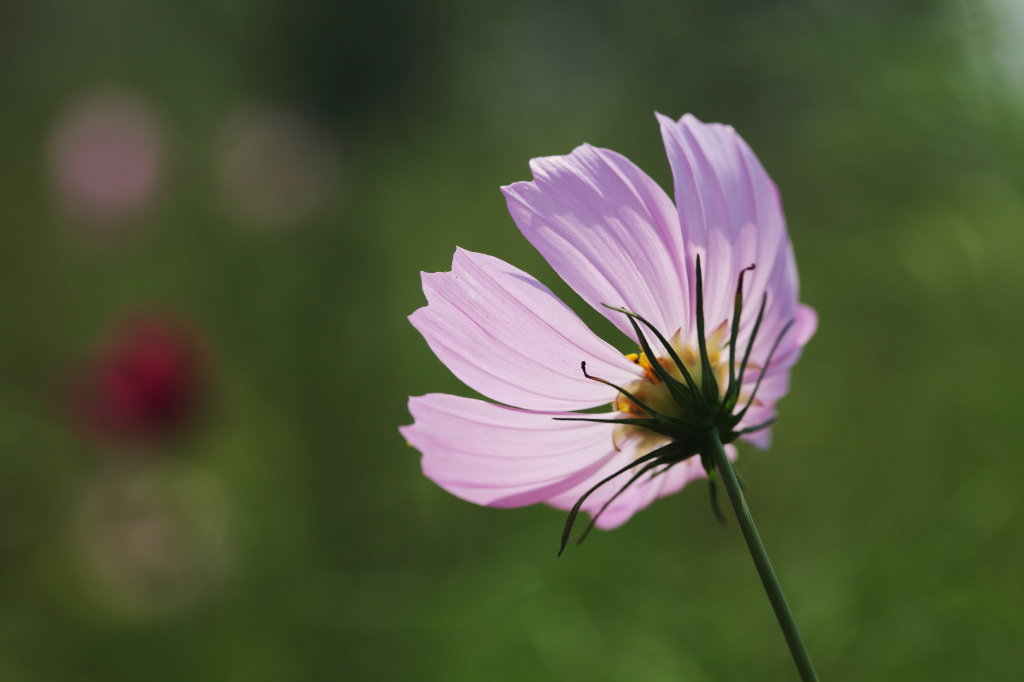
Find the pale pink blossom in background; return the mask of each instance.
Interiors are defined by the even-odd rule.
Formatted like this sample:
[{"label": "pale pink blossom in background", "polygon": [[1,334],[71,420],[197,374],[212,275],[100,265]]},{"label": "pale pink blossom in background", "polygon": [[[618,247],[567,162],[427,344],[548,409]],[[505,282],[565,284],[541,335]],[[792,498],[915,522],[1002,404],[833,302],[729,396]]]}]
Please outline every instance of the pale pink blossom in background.
[{"label": "pale pink blossom in background", "polygon": [[140,466],[109,465],[100,470],[83,488],[74,512],[72,527],[72,548],[85,581],[98,600],[113,611],[132,617],[152,617],[188,607],[215,593],[229,577],[234,560],[234,550],[228,523],[229,512],[226,494],[221,481],[203,470],[167,461]]},{"label": "pale pink blossom in background", "polygon": [[150,209],[155,199],[164,165],[164,142],[160,122],[151,107],[141,97],[125,91],[110,90],[95,92],[85,96],[64,112],[56,123],[49,143],[49,162],[53,186],[59,206],[69,216],[102,225],[121,222],[138,217]]},{"label": "pale pink blossom in background", "polygon": [[[770,429],[740,435],[740,431],[773,419],[777,403],[788,391],[790,370],[817,327],[814,311],[799,303],[797,271],[777,189],[747,145],[730,126],[702,123],[690,114],[677,121],[658,115],[674,181],[675,201],[640,169],[617,152],[583,145],[568,155],[534,159],[530,164],[534,179],[503,187],[509,210],[521,232],[575,292],[622,331],[636,352],[638,339],[627,316],[605,306],[619,306],[644,317],[670,340],[692,373],[697,346],[696,264],[699,257],[703,272],[705,334],[715,376],[727,376],[730,351],[726,346],[740,272],[748,268],[737,349],[747,348],[763,293],[768,295],[763,322],[752,346],[749,369],[739,379],[740,407],[752,392],[761,368],[768,366],[763,383],[734,433],[760,447],[769,445]],[[575,313],[534,277],[494,257],[458,249],[450,272],[422,274],[427,304],[409,318],[439,359],[465,384],[494,402],[437,393],[409,399],[415,423],[400,429],[407,441],[422,453],[423,472],[444,489],[470,502],[503,508],[542,503],[567,510],[595,483],[666,443],[663,437],[638,426],[561,420],[555,418],[637,418],[637,406],[612,387],[586,378],[580,369],[627,390],[674,416],[688,417],[652,373],[647,357],[627,356],[589,330]],[[706,474],[695,455],[660,471],[653,470],[616,498],[597,520],[600,528],[616,527],[653,501]],[[625,486],[626,474],[599,489],[582,507],[592,515]],[[646,334],[663,367],[671,367],[651,334]],[[603,415],[572,412],[607,405]],[[734,445],[725,446],[731,459],[737,455]],[[780,345],[768,361],[775,338]]]},{"label": "pale pink blossom in background", "polygon": [[264,228],[280,228],[292,226],[314,217],[338,189],[340,162],[336,139],[328,130],[310,120],[291,112],[268,109],[248,109],[236,113],[227,120],[221,132],[217,147],[216,169],[218,182],[227,208],[234,218],[245,225]]}]

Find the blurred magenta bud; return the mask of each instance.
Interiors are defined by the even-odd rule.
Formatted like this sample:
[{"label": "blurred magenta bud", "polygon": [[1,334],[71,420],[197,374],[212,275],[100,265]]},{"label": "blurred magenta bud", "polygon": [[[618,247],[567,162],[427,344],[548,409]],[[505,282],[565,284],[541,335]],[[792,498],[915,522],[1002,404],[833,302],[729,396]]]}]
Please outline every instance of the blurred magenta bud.
[{"label": "blurred magenta bud", "polygon": [[155,197],[163,167],[163,137],[158,119],[149,106],[137,96],[121,91],[97,91],[80,100],[63,113],[54,128],[50,142],[49,159],[53,185],[60,207],[73,217],[99,223],[117,222],[136,217],[151,206]]},{"label": "blurred magenta bud", "polygon": [[96,354],[81,370],[73,384],[72,409],[78,423],[86,435],[103,444],[128,449],[160,445],[182,434],[197,417],[208,383],[205,353],[196,330],[165,314],[147,313],[128,318],[113,329]]},{"label": "blurred magenta bud", "polygon": [[340,165],[336,141],[331,133],[313,122],[291,112],[255,109],[238,112],[227,120],[221,133],[217,150],[216,169],[221,190],[230,213],[240,222],[254,227],[269,228],[287,227],[311,218],[320,210],[337,187]]}]

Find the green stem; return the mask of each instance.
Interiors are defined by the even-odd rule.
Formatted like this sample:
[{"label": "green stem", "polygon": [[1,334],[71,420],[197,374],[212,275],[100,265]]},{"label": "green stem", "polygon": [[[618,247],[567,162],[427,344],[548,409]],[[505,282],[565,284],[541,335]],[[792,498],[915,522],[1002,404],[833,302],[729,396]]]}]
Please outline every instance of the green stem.
[{"label": "green stem", "polygon": [[817,682],[818,679],[808,653],[802,641],[799,631],[767,554],[763,543],[757,531],[734,470],[725,452],[717,430],[711,430],[710,453],[716,468],[721,474],[737,518],[750,552],[802,680],[806,682]]}]

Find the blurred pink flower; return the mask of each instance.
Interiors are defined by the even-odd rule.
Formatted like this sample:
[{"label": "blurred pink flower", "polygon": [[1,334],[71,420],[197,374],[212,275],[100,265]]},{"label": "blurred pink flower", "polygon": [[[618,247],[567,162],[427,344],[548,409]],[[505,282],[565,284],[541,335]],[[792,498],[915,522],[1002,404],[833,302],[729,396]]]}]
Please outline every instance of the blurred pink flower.
[{"label": "blurred pink flower", "polygon": [[68,109],[57,123],[51,138],[49,154],[52,177],[58,199],[63,209],[76,217],[99,222],[113,222],[136,217],[150,207],[155,195],[163,165],[163,137],[157,117],[142,100],[128,93],[111,91],[94,93]]},{"label": "blurred pink flower", "polygon": [[[604,528],[616,527],[656,499],[675,492],[705,473],[702,440],[713,426],[727,443],[740,437],[766,448],[777,402],[788,390],[790,369],[816,328],[816,313],[798,302],[797,271],[777,189],[751,150],[730,126],[703,123],[689,114],[676,121],[658,116],[674,179],[676,203],[638,167],[616,152],[583,144],[569,155],[532,159],[533,180],[503,187],[509,211],[523,234],[570,287],[632,340],[640,352],[624,355],[592,333],[572,311],[538,280],[495,257],[457,249],[451,272],[422,274],[427,304],[409,317],[436,355],[463,382],[495,403],[440,393],[411,398],[408,406],[416,422],[399,430],[421,452],[424,474],[457,497],[486,506],[513,507],[543,502],[567,510],[598,486],[581,506]],[[574,412],[603,405],[612,408],[602,414]]]},{"label": "blurred pink flower", "polygon": [[141,617],[157,616],[176,609],[186,608],[214,592],[230,577],[233,555],[226,496],[221,481],[202,470],[165,461],[144,466],[109,466],[100,471],[83,488],[73,521],[72,536],[74,555],[83,575],[106,605],[128,616]]},{"label": "blurred pink flower", "polygon": [[335,140],[328,131],[293,113],[269,110],[249,110],[238,113],[229,120],[222,133],[218,148],[217,170],[219,182],[230,211],[241,222],[258,227],[286,227],[310,218],[322,207],[338,180],[339,162]]},{"label": "blurred pink flower", "polygon": [[95,357],[90,360],[74,382],[72,393],[72,409],[77,422],[85,433],[101,443],[125,449],[159,445],[182,434],[197,416],[205,391],[207,380],[203,353],[196,332],[166,315],[151,313],[132,317],[115,327]]}]

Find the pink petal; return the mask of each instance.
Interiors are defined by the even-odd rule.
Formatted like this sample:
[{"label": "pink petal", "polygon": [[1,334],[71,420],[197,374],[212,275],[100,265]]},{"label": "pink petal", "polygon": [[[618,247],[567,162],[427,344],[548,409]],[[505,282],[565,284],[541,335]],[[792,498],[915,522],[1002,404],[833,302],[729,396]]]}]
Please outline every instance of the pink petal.
[{"label": "pink petal", "polygon": [[[797,274],[777,189],[752,151],[731,126],[703,123],[688,113],[676,122],[659,114],[658,118],[674,178],[676,200],[686,253],[687,270],[692,274],[698,253],[703,265],[706,326],[711,329],[732,316],[733,298],[739,273],[746,266],[756,263],[756,269],[746,277],[744,331],[749,334],[763,293],[768,292],[764,337],[759,336],[758,346],[770,347],[772,337],[793,315],[798,293]],[[759,340],[769,337],[766,344]]]},{"label": "pink petal", "polygon": [[[752,406],[738,427],[748,428],[765,423],[776,416],[776,403],[788,393],[791,367],[795,364],[802,352],[803,346],[810,340],[817,328],[817,315],[813,309],[803,304],[799,304],[795,313],[793,327],[788,331],[775,355],[756,396],[757,404]],[[765,428],[743,436],[744,440],[762,449],[767,449],[771,442],[771,428]],[[759,372],[749,372],[745,374],[744,390],[747,394],[754,389]]]},{"label": "pink petal", "polygon": [[[760,403],[773,399],[765,387],[768,379],[784,374],[787,375],[802,353],[803,348],[813,335],[817,327],[817,315],[813,309],[803,304],[798,304],[792,319],[793,324],[781,338],[778,346],[768,365],[765,382],[757,396]],[[774,343],[777,332],[773,330],[759,332],[757,347],[752,355],[753,360],[758,363],[756,368],[748,368],[743,381],[744,391],[748,393],[754,388],[762,366],[767,362],[767,354],[770,350],[769,342]],[[777,395],[774,399],[783,398],[784,392]],[[766,340],[763,344],[760,340],[763,334]],[[745,341],[738,345],[742,348]]]},{"label": "pink petal", "polygon": [[595,525],[605,531],[621,526],[637,512],[645,508],[658,499],[678,492],[689,482],[706,476],[697,456],[673,466],[663,473],[652,478],[648,476],[633,485],[616,499],[598,519]]},{"label": "pink petal", "polygon": [[579,363],[586,360],[588,372],[619,385],[635,380],[640,371],[618,351],[592,333],[576,315],[541,283],[522,271],[494,257],[459,249],[455,254],[451,273],[423,273],[423,286],[429,305],[414,312],[409,321],[421,332],[439,359],[465,384],[495,401],[540,410],[574,410],[610,403],[615,396],[615,390],[584,377]]},{"label": "pink petal", "polygon": [[[742,420],[738,425],[738,429],[752,428],[764,424],[777,416],[776,403],[788,393],[790,373],[786,370],[773,375],[766,376],[757,392],[757,403],[751,406]],[[771,427],[766,427],[740,437],[760,449],[767,449],[771,443]],[[748,392],[753,389],[753,381],[745,388]],[[740,404],[740,409],[747,403],[744,399]]]},{"label": "pink petal", "polygon": [[[591,476],[616,454],[611,439],[613,426],[591,422],[557,421],[554,416],[580,416],[570,413],[524,411],[473,399],[444,394],[430,394],[411,398],[408,405],[416,423],[399,429],[407,441],[421,452],[424,474],[446,490],[463,499],[481,505],[508,507],[522,506],[545,501]],[[610,415],[592,415],[597,419]]]},{"label": "pink petal", "polygon": [[662,189],[628,159],[612,151],[583,144],[568,155],[533,159],[530,164],[534,179],[529,182],[518,182],[502,188],[511,214],[523,234],[546,259],[567,284],[629,336],[634,337],[627,318],[603,305],[621,306],[645,316],[668,336],[685,324],[690,310],[685,279],[681,278],[682,242],[675,207]]},{"label": "pink petal", "polygon": [[[757,448],[763,450],[769,449],[771,445],[773,432],[771,426],[742,436],[741,439],[753,445]],[[756,416],[761,420],[757,423],[763,423],[774,416],[774,410],[765,414]]]},{"label": "pink petal", "polygon": [[772,370],[776,367],[788,368],[795,364],[801,353],[802,349],[814,335],[817,329],[818,321],[817,315],[814,309],[804,304],[798,304],[793,319],[794,324],[780,344],[772,363]]}]

